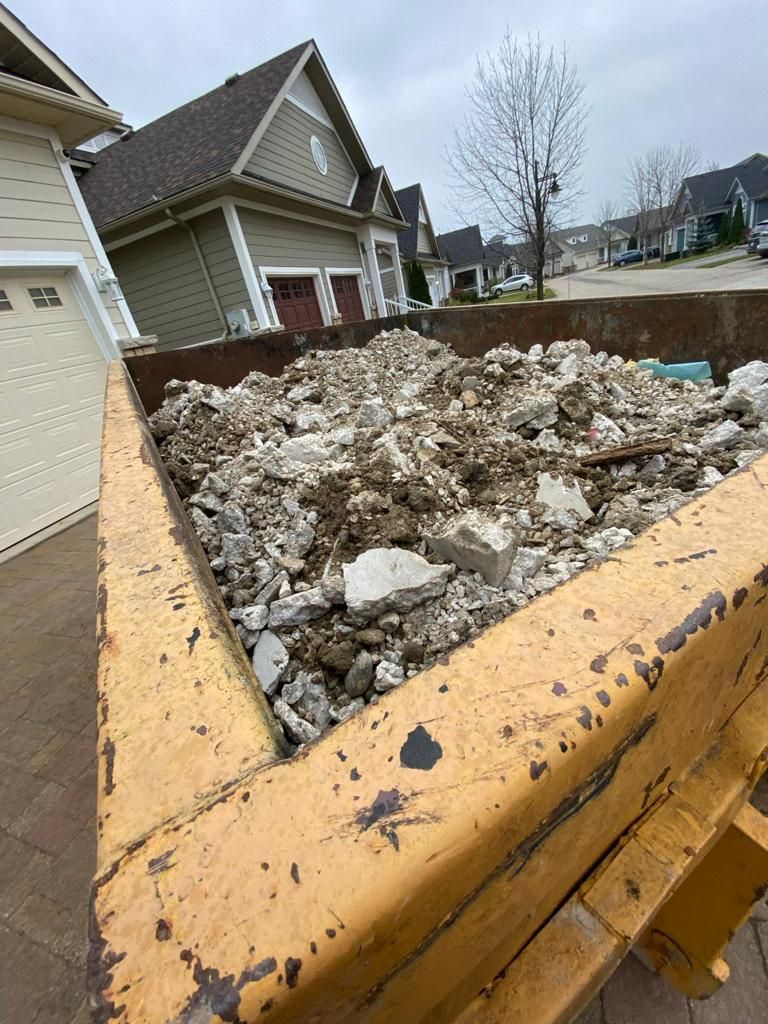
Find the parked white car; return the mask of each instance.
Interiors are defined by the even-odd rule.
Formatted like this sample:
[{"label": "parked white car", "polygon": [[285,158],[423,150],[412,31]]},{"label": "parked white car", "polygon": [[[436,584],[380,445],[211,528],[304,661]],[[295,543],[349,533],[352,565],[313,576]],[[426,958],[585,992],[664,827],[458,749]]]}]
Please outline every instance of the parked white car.
[{"label": "parked white car", "polygon": [[505,293],[516,291],[527,291],[534,286],[534,280],[529,274],[517,274],[509,277],[500,283],[490,287],[490,294],[494,297],[498,297]]}]

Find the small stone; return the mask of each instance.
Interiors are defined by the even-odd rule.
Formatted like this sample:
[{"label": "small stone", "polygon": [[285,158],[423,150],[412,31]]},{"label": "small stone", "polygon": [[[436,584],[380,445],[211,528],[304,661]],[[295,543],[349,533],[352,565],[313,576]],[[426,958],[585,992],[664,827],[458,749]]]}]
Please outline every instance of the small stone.
[{"label": "small stone", "polygon": [[350,668],[345,677],[344,686],[347,693],[352,697],[358,697],[365,693],[370,685],[373,675],[374,668],[372,658],[369,652],[362,650],[355,657]]},{"label": "small stone", "polygon": [[325,598],[332,604],[336,605],[340,605],[344,604],[345,596],[345,585],[343,576],[337,575],[333,575],[320,579],[319,585]]},{"label": "small stone", "polygon": [[269,610],[264,604],[255,604],[240,609],[240,621],[246,629],[256,632],[260,631],[266,627],[269,617]]},{"label": "small stone", "polygon": [[482,389],[482,381],[478,378],[474,376],[467,376],[462,379],[461,388],[462,392],[470,391],[480,394]]},{"label": "small stone", "polygon": [[350,613],[358,618],[369,619],[390,610],[405,611],[443,593],[452,572],[449,566],[433,566],[419,555],[403,549],[374,548],[360,554],[353,563],[344,563],[343,570],[346,587],[345,599]]},{"label": "small stone", "polygon": [[425,649],[423,644],[415,640],[408,640],[403,647],[403,659],[407,662],[413,664],[419,664],[423,662],[425,654]]},{"label": "small stone", "polygon": [[490,363],[484,368],[483,376],[487,379],[497,381],[503,379],[506,375],[504,368],[498,363]]},{"label": "small stone", "polygon": [[452,399],[449,403],[447,411],[450,413],[461,413],[464,409],[464,405],[462,401],[458,399]]},{"label": "small stone", "polygon": [[355,428],[351,427],[342,427],[334,430],[330,432],[329,437],[334,444],[348,447],[355,444],[356,437]]},{"label": "small stone", "polygon": [[472,572],[479,572],[491,586],[499,586],[507,574],[514,558],[518,543],[517,535],[505,530],[488,517],[476,512],[467,512],[452,520],[436,535],[424,534],[424,539],[432,550],[444,558],[452,561],[462,569]]},{"label": "small stone", "polygon": [[365,707],[365,702],[361,696],[346,703],[342,703],[332,704],[330,708],[331,719],[339,723],[343,722],[350,718],[359,710]]},{"label": "small stone", "polygon": [[270,696],[275,694],[288,666],[289,658],[288,652],[278,637],[272,632],[265,630],[261,634],[252,654],[252,664],[255,675],[265,693]]},{"label": "small stone", "polygon": [[547,549],[541,548],[519,547],[512,565],[512,572],[519,573],[523,579],[529,578],[537,573],[545,563],[547,558]]},{"label": "small stone", "polygon": [[224,533],[221,537],[221,556],[226,559],[228,565],[246,565],[256,559],[256,551],[251,536],[247,534],[238,534]]},{"label": "small stone", "polygon": [[706,466],[702,468],[698,482],[700,486],[710,488],[724,479],[723,475],[715,466]]},{"label": "small stone", "polygon": [[315,434],[304,434],[299,436],[286,439],[281,446],[280,453],[293,461],[308,465],[322,463],[332,458],[334,453],[332,447],[328,447],[322,437]]},{"label": "small stone", "polygon": [[321,588],[317,587],[273,602],[269,610],[269,625],[270,629],[298,626],[321,616],[329,610],[331,605],[322,592]]},{"label": "small stone", "polygon": [[764,449],[768,449],[768,421],[764,421],[759,424],[759,426],[751,440],[757,447]]},{"label": "small stone", "polygon": [[281,556],[276,560],[279,566],[287,572],[291,576],[297,576],[304,570],[306,562],[303,559],[286,554]]},{"label": "small stone", "polygon": [[214,493],[209,491],[201,491],[188,499],[188,504],[203,510],[207,512],[216,513],[220,512],[224,506],[222,499]]},{"label": "small stone", "polygon": [[560,452],[563,448],[563,444],[558,435],[552,429],[542,429],[533,441],[533,444],[542,451],[551,452]]},{"label": "small stone", "polygon": [[396,632],[400,625],[400,617],[397,612],[392,611],[380,616],[377,621],[377,624],[385,633],[390,634]]},{"label": "small stone", "polygon": [[515,409],[502,415],[502,421],[505,427],[514,428],[525,425],[533,429],[541,429],[552,426],[557,422],[558,414],[558,407],[557,400],[551,394],[542,392],[529,392],[520,397],[519,403]]},{"label": "small stone", "polygon": [[466,390],[461,393],[460,400],[465,409],[474,409],[479,403],[479,398],[476,392],[471,390]]},{"label": "small stone", "polygon": [[601,557],[606,557],[610,552],[615,550],[633,538],[632,532],[625,528],[609,527],[591,536],[584,541],[585,549]]},{"label": "small stone", "polygon": [[382,629],[371,628],[367,628],[358,631],[355,635],[356,640],[360,643],[366,646],[377,646],[381,644],[385,641],[386,635]]},{"label": "small stone", "polygon": [[301,699],[304,694],[308,677],[306,673],[299,672],[293,681],[285,684],[282,688],[280,696],[282,700],[291,705],[296,703]]},{"label": "small stone", "polygon": [[574,481],[571,485],[566,484],[562,478],[548,473],[538,473],[537,478],[537,490],[535,500],[550,509],[557,510],[571,511],[584,521],[589,520],[593,514],[582,494],[578,482]]},{"label": "small stone", "polygon": [[374,679],[374,687],[379,692],[386,692],[399,686],[404,680],[405,676],[402,667],[391,662],[383,660],[376,667]]},{"label": "small stone", "polygon": [[247,534],[250,526],[249,522],[242,509],[236,504],[229,503],[217,514],[217,523],[220,533],[224,533]]},{"label": "small stone", "polygon": [[597,431],[597,435],[602,442],[616,444],[620,444],[626,440],[626,434],[613,420],[601,413],[595,413],[592,418],[590,428],[593,431]]},{"label": "small stone", "polygon": [[351,641],[347,640],[338,643],[325,645],[320,651],[319,660],[322,665],[330,670],[339,674],[346,674],[352,666],[354,658],[354,646]]},{"label": "small stone", "polygon": [[229,488],[223,479],[216,473],[209,472],[203,480],[200,486],[200,491],[210,491],[221,497],[227,493]]},{"label": "small stone", "polygon": [[516,524],[523,529],[530,529],[534,523],[530,512],[526,509],[521,509],[515,515]]},{"label": "small stone", "polygon": [[288,573],[284,571],[279,573],[258,592],[254,599],[254,604],[264,605],[269,607],[273,601],[277,598],[284,584],[288,583]]},{"label": "small stone", "polygon": [[324,683],[313,678],[308,678],[305,685],[305,691],[299,702],[299,707],[303,715],[310,719],[320,731],[324,730],[331,721],[330,709],[331,705]]},{"label": "small stone", "polygon": [[328,428],[328,419],[324,414],[316,410],[302,410],[296,413],[294,425],[294,429],[297,434],[309,432],[320,432]]},{"label": "small stone", "polygon": [[300,524],[290,529],[284,549],[285,555],[300,559],[307,554],[314,544],[315,536],[315,532],[311,525],[303,520]]},{"label": "small stone", "polygon": [[320,730],[315,726],[305,720],[283,700],[279,699],[272,705],[276,716],[283,725],[290,739],[299,744],[306,744],[320,737]]},{"label": "small stone", "polygon": [[664,471],[667,465],[666,460],[662,455],[656,454],[649,459],[638,472],[637,476],[639,480],[650,480],[654,478]]},{"label": "small stone", "polygon": [[709,452],[723,451],[735,447],[745,435],[743,428],[731,420],[725,420],[705,434],[699,441],[699,447],[702,451]]}]

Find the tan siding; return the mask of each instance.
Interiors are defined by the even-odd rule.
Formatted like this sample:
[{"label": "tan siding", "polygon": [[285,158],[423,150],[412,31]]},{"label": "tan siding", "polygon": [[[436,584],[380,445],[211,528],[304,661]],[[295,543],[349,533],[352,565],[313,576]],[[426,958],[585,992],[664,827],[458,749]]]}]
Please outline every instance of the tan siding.
[{"label": "tan siding", "polygon": [[157,334],[160,348],[172,348],[220,337],[224,329],[217,315],[189,236],[183,228],[172,227],[111,251],[110,258],[132,312],[142,334]]},{"label": "tan siding", "polygon": [[393,215],[391,208],[383,195],[380,192],[375,205],[375,210],[380,213],[391,216]]},{"label": "tan siding", "polygon": [[424,226],[419,222],[417,233],[417,251],[421,253],[431,253],[431,246],[427,232]]},{"label": "tan siding", "polygon": [[193,225],[218,297],[225,312],[237,309],[246,308],[254,315],[246,287],[222,210],[216,210],[194,220]]},{"label": "tan siding", "polygon": [[[91,272],[95,271],[99,264],[50,143],[46,138],[0,129],[0,249],[35,251],[76,251],[83,255]],[[128,332],[119,309],[109,297],[102,293],[101,299],[120,337],[128,337]]]},{"label": "tan siding", "polygon": [[385,298],[395,298],[397,295],[397,280],[394,270],[385,271],[380,274],[383,291]]},{"label": "tan siding", "polygon": [[[347,156],[335,132],[304,112],[286,99],[277,112],[246,166],[246,170],[282,185],[346,205],[357,174]],[[322,175],[316,167],[310,148],[310,137],[316,135],[325,149],[328,166],[327,175]]]}]

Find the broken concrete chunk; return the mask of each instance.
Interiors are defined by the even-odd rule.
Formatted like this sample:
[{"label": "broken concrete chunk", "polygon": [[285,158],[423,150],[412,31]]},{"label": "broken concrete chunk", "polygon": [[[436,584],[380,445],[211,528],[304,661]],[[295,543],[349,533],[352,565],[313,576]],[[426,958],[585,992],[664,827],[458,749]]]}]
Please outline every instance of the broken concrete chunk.
[{"label": "broken concrete chunk", "polygon": [[754,360],[734,370],[728,375],[729,385],[722,399],[722,406],[727,410],[763,415],[768,414],[768,362]]},{"label": "broken concrete chunk", "polygon": [[520,400],[519,404],[514,410],[504,413],[502,418],[505,426],[509,428],[513,428],[525,425],[535,429],[540,429],[551,426],[558,421],[558,407],[556,399],[550,394],[545,392],[535,393],[528,392]]},{"label": "broken concrete chunk", "polygon": [[188,499],[188,504],[208,512],[217,513],[223,509],[224,504],[221,498],[211,491],[200,491]]},{"label": "broken concrete chunk", "polygon": [[460,400],[465,409],[473,409],[478,405],[480,400],[477,393],[472,390],[467,390],[461,392]]},{"label": "broken concrete chunk", "polygon": [[508,343],[505,343],[500,346],[490,350],[484,354],[483,361],[487,364],[495,364],[508,369],[520,363],[523,358],[523,354]]},{"label": "broken concrete chunk", "polygon": [[517,549],[518,538],[516,534],[504,529],[488,517],[476,512],[468,512],[450,521],[435,535],[424,534],[423,538],[431,549],[444,558],[453,562],[462,569],[481,573],[490,586],[499,586],[508,573]]},{"label": "broken concrete chunk", "polygon": [[305,691],[299,702],[299,707],[303,715],[307,718],[322,731],[327,727],[331,720],[331,704],[324,683],[315,677],[308,677],[305,684]]},{"label": "broken concrete chunk", "polygon": [[309,432],[321,432],[327,429],[329,424],[327,416],[316,410],[302,410],[296,413],[294,427],[296,434],[301,434]]},{"label": "broken concrete chunk", "polygon": [[353,563],[345,563],[343,568],[346,590],[346,604],[352,616],[367,620],[390,610],[405,611],[431,598],[442,594],[452,573],[452,567],[430,565],[424,558],[412,552],[401,549],[374,548],[360,554]]},{"label": "broken concrete chunk", "polygon": [[224,481],[217,473],[209,472],[203,480],[200,486],[200,491],[209,491],[221,497],[226,494],[229,489],[228,485]]},{"label": "broken concrete chunk", "polygon": [[330,609],[331,603],[325,597],[320,586],[272,602],[269,611],[269,629],[283,628],[298,626],[321,616]]},{"label": "broken concrete chunk", "polygon": [[355,427],[341,427],[330,432],[329,437],[334,444],[348,447],[354,445],[356,437]]},{"label": "broken concrete chunk", "polygon": [[337,575],[333,575],[321,579],[319,585],[325,598],[332,604],[337,605],[344,604],[345,592],[345,585],[343,576]]},{"label": "broken concrete chunk", "polygon": [[288,652],[276,635],[266,629],[261,634],[252,654],[252,664],[255,675],[265,693],[270,696],[275,694],[288,666],[289,658]]},{"label": "broken concrete chunk", "polygon": [[404,681],[405,675],[402,667],[392,662],[383,659],[377,666],[374,677],[374,686],[377,692],[386,692],[397,687]]},{"label": "broken concrete chunk", "polygon": [[299,672],[293,681],[283,685],[280,695],[281,699],[291,705],[296,703],[304,696],[307,681],[309,677],[306,672]]},{"label": "broken concrete chunk", "polygon": [[240,614],[240,621],[246,629],[255,632],[263,630],[266,627],[269,616],[269,612],[266,606],[262,604],[257,604],[244,607],[239,610]]},{"label": "broken concrete chunk", "polygon": [[610,527],[591,536],[584,541],[585,549],[602,557],[617,549],[633,538],[632,532],[624,528]]},{"label": "broken concrete chunk", "polygon": [[357,426],[363,428],[382,428],[387,426],[393,422],[393,416],[383,405],[382,399],[378,398],[364,400],[360,405],[357,418]]},{"label": "broken concrete chunk", "polygon": [[246,565],[256,559],[257,555],[251,536],[247,534],[223,533],[221,537],[221,556],[226,559],[228,565]]},{"label": "broken concrete chunk", "polygon": [[286,439],[282,444],[280,450],[281,454],[294,462],[306,464],[314,464],[321,463],[333,458],[334,452],[333,447],[327,446],[323,438],[315,434],[310,433]]},{"label": "broken concrete chunk", "polygon": [[699,478],[699,486],[710,488],[724,479],[723,475],[715,466],[706,466],[702,468]]},{"label": "broken concrete chunk", "polygon": [[536,574],[542,567],[545,563],[547,558],[547,549],[541,548],[519,547],[512,565],[512,573],[519,573],[524,580]]},{"label": "broken concrete chunk", "polygon": [[649,459],[642,467],[637,474],[639,480],[651,480],[657,476],[665,470],[667,465],[666,460],[661,454],[656,454]]},{"label": "broken concrete chunk", "polygon": [[583,521],[589,520],[593,514],[582,494],[579,484],[575,480],[571,485],[566,484],[562,477],[545,473],[539,473],[537,477],[537,490],[535,500],[550,509],[555,510],[573,511]]},{"label": "broken concrete chunk", "polygon": [[592,418],[590,425],[590,429],[597,432],[597,436],[601,442],[613,444],[621,444],[626,438],[626,434],[614,421],[604,414],[599,413],[595,413]]},{"label": "broken concrete chunk", "polygon": [[276,717],[282,723],[289,738],[298,744],[306,744],[319,737],[320,729],[305,720],[287,703],[279,698],[273,706]]},{"label": "broken concrete chunk", "polygon": [[217,514],[217,523],[220,533],[225,533],[244,534],[248,532],[250,526],[249,522],[242,509],[237,505],[233,503],[229,503]]},{"label": "broken concrete chunk", "polygon": [[731,420],[726,420],[709,431],[700,439],[699,444],[700,449],[706,452],[713,452],[727,450],[736,446],[745,436],[743,428]]}]

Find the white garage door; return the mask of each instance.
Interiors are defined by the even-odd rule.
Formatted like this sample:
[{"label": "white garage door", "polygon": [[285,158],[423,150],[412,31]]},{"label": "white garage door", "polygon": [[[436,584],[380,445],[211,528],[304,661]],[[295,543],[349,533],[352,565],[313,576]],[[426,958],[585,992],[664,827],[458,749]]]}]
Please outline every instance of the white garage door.
[{"label": "white garage door", "polygon": [[99,445],[106,362],[65,277],[45,273],[4,276],[0,270],[0,552],[91,503],[98,497]]}]

